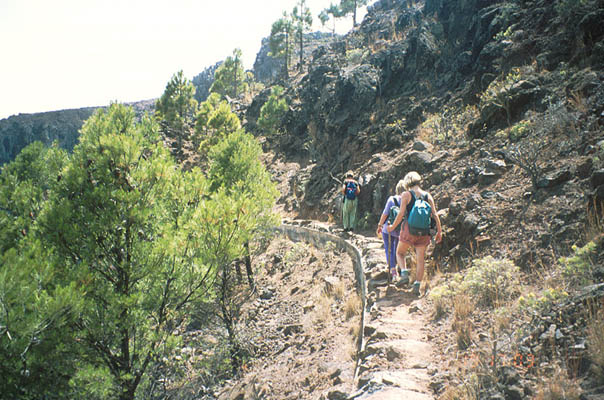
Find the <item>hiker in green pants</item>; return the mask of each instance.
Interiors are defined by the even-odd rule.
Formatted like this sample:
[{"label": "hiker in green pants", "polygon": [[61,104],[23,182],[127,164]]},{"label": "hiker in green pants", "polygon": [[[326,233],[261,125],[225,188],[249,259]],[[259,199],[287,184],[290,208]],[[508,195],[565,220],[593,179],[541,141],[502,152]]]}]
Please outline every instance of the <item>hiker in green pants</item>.
[{"label": "hiker in green pants", "polygon": [[352,171],[347,171],[345,179],[343,183],[342,193],[344,194],[344,199],[342,209],[343,227],[345,232],[352,231],[354,230],[356,222],[357,205],[358,201],[357,197],[360,192],[360,184],[354,179]]}]

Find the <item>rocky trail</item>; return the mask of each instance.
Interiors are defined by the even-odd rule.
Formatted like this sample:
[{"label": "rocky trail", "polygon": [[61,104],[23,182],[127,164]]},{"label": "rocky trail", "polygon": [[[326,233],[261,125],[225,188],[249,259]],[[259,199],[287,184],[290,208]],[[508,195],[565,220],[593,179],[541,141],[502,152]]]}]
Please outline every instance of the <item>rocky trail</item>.
[{"label": "rocky trail", "polygon": [[430,387],[431,378],[436,372],[433,346],[430,341],[429,324],[430,324],[425,295],[418,297],[413,294],[410,287],[399,288],[387,281],[385,258],[382,241],[361,235],[354,235],[353,241],[362,250],[366,263],[366,272],[368,295],[366,310],[366,322],[364,331],[365,343],[359,370],[358,385],[367,393],[361,399],[401,399],[422,400],[435,398]]},{"label": "rocky trail", "polygon": [[[271,321],[267,326],[277,327],[274,337],[283,332],[291,331],[273,344],[264,342],[262,346],[276,346],[284,349],[266,357],[259,357],[237,383],[233,382],[219,399],[223,400],[256,398],[250,393],[261,394],[258,398],[277,399],[435,399],[431,383],[438,370],[435,349],[431,341],[429,304],[423,289],[420,297],[413,294],[410,286],[400,288],[388,283],[383,245],[380,240],[361,233],[345,233],[331,225],[317,221],[290,221],[280,229],[292,242],[288,245],[282,242],[277,245],[282,250],[290,248],[284,259],[298,258],[293,273],[285,269],[282,275],[274,273],[271,279],[263,282],[271,293],[269,302],[259,299],[257,303],[264,303],[262,312]],[[348,319],[344,306],[331,305],[331,318],[316,316],[323,302],[320,292],[325,293],[325,286],[338,287],[338,280],[347,282],[347,294],[342,296],[349,299],[355,292],[365,297],[363,314]],[[283,312],[278,308],[271,308],[266,304],[290,304],[287,318],[278,317]],[[310,256],[297,249],[301,242],[311,247]],[[363,334],[360,339],[353,331],[361,323]],[[275,247],[268,252],[274,261]],[[365,286],[365,290],[359,290],[359,281]],[[268,339],[272,334],[265,333],[262,338]],[[256,325],[255,329],[262,330],[267,328]],[[296,257],[289,256],[295,250]]]}]

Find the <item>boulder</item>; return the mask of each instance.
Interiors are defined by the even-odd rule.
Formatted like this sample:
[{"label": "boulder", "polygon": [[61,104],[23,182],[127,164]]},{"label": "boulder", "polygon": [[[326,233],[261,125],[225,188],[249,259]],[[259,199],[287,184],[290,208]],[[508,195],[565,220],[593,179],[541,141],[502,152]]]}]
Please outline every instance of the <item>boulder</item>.
[{"label": "boulder", "polygon": [[421,174],[426,172],[430,170],[432,165],[432,156],[430,153],[418,151],[412,151],[406,156],[405,163],[406,167],[410,170],[414,170]]},{"label": "boulder", "polygon": [[592,188],[596,188],[602,185],[604,185],[604,169],[600,169],[598,170],[593,172],[590,178],[590,181]]},{"label": "boulder", "polygon": [[572,179],[572,175],[569,169],[563,169],[565,170],[558,171],[551,175],[545,177],[541,179],[537,182],[537,188],[551,188],[559,185]]}]

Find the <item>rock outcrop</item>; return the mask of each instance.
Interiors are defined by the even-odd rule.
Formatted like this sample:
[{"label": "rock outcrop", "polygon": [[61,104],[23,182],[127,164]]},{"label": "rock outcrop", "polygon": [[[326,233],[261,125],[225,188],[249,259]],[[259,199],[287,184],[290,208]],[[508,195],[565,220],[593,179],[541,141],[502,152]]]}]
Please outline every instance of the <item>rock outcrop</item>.
[{"label": "rock outcrop", "polygon": [[215,64],[211,66],[206,68],[192,79],[192,83],[195,87],[196,91],[195,98],[198,102],[202,102],[206,100],[209,95],[211,86],[214,81],[214,76],[216,71],[223,61],[220,61]]}]

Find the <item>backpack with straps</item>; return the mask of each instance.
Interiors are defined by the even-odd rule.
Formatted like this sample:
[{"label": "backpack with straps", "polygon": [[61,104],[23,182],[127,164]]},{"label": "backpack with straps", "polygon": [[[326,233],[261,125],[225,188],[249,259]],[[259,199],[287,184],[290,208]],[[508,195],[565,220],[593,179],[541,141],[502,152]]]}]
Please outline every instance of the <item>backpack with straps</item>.
[{"label": "backpack with straps", "polygon": [[346,198],[350,200],[354,200],[356,197],[357,184],[356,183],[352,181],[348,181],[346,184],[345,194]]},{"label": "backpack with straps", "polygon": [[412,190],[409,190],[412,197],[412,206],[407,216],[407,222],[409,226],[409,233],[418,236],[423,236],[430,235],[431,217],[431,206],[428,200],[428,195],[426,194],[417,198]]},{"label": "backpack with straps", "polygon": [[390,207],[388,214],[388,216],[387,221],[389,225],[392,225],[396,218],[400,210],[400,204],[397,200],[397,196],[393,196],[394,205]]}]

